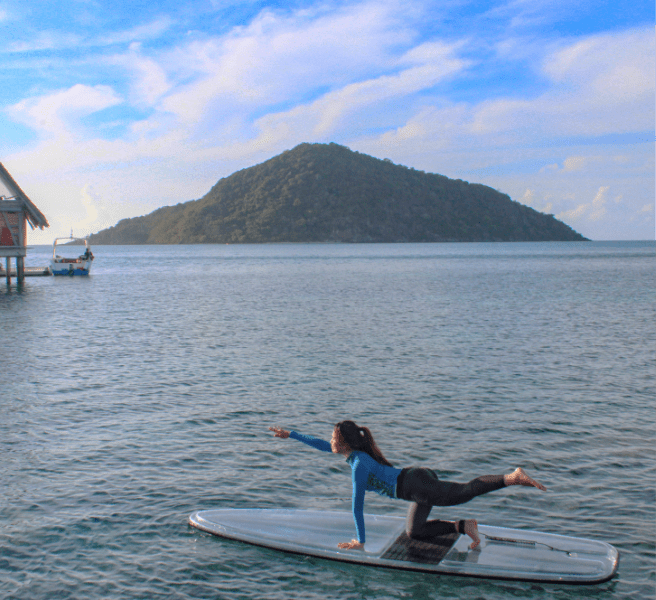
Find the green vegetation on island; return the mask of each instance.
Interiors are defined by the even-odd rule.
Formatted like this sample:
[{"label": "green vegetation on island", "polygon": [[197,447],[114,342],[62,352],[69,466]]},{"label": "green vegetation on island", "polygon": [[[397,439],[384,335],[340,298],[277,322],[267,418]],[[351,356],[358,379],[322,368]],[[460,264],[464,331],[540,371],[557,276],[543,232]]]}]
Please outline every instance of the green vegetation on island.
[{"label": "green vegetation on island", "polygon": [[249,243],[282,242],[453,242],[504,241],[584,241],[584,237],[551,215],[544,214],[512,200],[507,195],[486,186],[415,170],[353,151],[337,144],[310,144],[304,143],[261,164],[237,172],[218,181],[203,198],[159,209],[145,216],[122,220],[112,227],[90,236],[89,241],[94,244]]}]

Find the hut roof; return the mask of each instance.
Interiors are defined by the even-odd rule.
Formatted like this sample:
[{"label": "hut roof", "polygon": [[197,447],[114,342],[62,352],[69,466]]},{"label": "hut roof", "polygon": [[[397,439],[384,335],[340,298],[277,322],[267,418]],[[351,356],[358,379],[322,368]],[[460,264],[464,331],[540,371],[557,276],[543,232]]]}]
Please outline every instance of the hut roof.
[{"label": "hut roof", "polygon": [[0,162],[0,180],[5,186],[11,195],[25,207],[26,217],[32,228],[37,227],[41,229],[50,226],[46,218],[22,190],[14,180],[4,166]]}]

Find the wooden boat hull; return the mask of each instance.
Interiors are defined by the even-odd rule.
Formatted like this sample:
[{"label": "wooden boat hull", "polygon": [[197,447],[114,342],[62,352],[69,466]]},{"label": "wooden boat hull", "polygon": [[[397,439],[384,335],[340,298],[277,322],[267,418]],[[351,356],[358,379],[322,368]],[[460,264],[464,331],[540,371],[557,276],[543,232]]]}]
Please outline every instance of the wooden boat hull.
[{"label": "wooden boat hull", "polygon": [[50,265],[50,269],[53,275],[60,276],[84,276],[89,275],[91,267],[91,260],[70,261],[60,262],[52,260]]}]

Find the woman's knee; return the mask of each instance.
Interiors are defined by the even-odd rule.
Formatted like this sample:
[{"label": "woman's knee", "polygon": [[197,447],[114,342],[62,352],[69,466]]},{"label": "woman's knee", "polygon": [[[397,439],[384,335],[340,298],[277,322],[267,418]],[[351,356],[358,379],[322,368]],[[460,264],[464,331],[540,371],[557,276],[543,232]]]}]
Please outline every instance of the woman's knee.
[{"label": "woman's knee", "polygon": [[431,505],[413,502],[410,506],[406,518],[406,533],[410,539],[419,539],[425,535],[426,522],[431,511]]},{"label": "woman's knee", "polygon": [[406,533],[409,538],[412,539],[418,540],[425,536],[425,528],[423,525],[411,524],[406,526]]}]

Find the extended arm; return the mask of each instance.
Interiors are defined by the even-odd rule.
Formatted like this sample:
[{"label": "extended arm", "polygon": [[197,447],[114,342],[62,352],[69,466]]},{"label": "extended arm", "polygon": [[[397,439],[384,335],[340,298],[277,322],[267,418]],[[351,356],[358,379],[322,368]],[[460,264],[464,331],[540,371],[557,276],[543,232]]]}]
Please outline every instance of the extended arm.
[{"label": "extended arm", "polygon": [[[366,486],[366,472],[364,476],[365,480],[357,488],[361,497],[357,503],[355,499],[356,487],[354,474],[354,482],[353,486],[354,494],[354,518],[356,514],[356,504],[359,505],[359,520],[356,516],[356,529],[359,540],[354,539],[350,542],[338,543],[339,549],[360,549],[364,548],[364,526],[363,511],[364,493]],[[291,438],[304,443],[318,450],[332,453],[332,448],[330,443],[320,439],[300,434],[294,431],[288,431],[278,427],[269,427],[269,430],[273,432],[275,437],[284,439]]]},{"label": "extended arm", "polygon": [[269,430],[273,432],[275,437],[284,438],[282,439],[291,438],[300,441],[320,451],[333,453],[330,443],[315,437],[303,435],[293,431],[289,431],[276,427],[269,427]]}]

